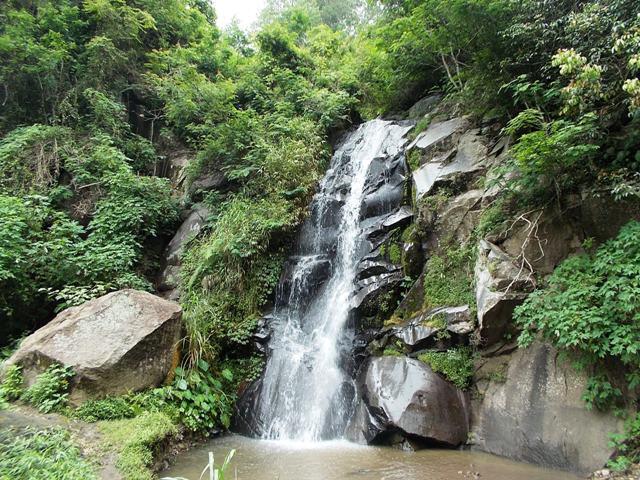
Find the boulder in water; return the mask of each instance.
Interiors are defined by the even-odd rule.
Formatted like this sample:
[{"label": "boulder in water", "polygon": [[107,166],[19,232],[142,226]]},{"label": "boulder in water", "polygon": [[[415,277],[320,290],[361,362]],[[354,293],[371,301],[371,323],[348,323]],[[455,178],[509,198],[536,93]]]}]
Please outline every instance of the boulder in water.
[{"label": "boulder in water", "polygon": [[365,422],[358,427],[349,429],[353,432],[358,431],[368,443],[384,443],[389,437],[399,433],[406,437],[417,439],[429,444],[444,446],[458,446],[467,440],[469,419],[467,398],[463,392],[431,370],[429,366],[418,360],[405,357],[387,356],[370,359],[365,371],[361,387],[367,412],[360,411],[356,416]]},{"label": "boulder in water", "polygon": [[181,309],[179,305],[145,292],[127,289],[118,291],[65,310],[49,323],[26,338],[7,363],[21,365],[27,385],[32,384],[37,376],[53,363],[72,367],[76,375],[72,381],[70,399],[73,403],[80,403],[86,399],[120,394],[157,386],[165,380],[177,358],[177,347],[181,330]]}]

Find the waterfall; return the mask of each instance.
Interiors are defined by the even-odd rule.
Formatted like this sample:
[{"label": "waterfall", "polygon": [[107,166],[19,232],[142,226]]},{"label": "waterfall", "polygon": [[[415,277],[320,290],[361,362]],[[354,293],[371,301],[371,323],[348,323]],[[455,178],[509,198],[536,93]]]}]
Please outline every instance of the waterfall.
[{"label": "waterfall", "polygon": [[270,352],[254,406],[257,410],[253,415],[261,425],[255,429],[263,438],[287,440],[310,441],[341,437],[353,410],[354,385],[349,368],[353,339],[353,329],[348,327],[357,290],[358,264],[373,248],[366,234],[372,230],[364,218],[372,217],[384,220],[393,209],[398,207],[398,193],[387,186],[392,176],[384,161],[400,156],[405,142],[404,136],[411,127],[380,120],[373,120],[362,125],[348,137],[334,155],[329,168],[311,204],[311,213],[299,236],[294,254],[290,257],[276,293],[275,309],[269,319],[271,333]]}]

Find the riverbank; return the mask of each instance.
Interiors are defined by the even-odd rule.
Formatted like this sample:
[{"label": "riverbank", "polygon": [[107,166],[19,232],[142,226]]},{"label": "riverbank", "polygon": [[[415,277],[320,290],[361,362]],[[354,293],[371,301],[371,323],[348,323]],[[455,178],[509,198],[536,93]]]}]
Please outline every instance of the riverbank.
[{"label": "riverbank", "polygon": [[[29,450],[29,443],[26,439],[35,435],[43,437],[55,436],[67,440],[64,444],[47,446],[46,454],[51,457],[57,457],[59,449],[78,447],[78,462],[86,462],[94,474],[91,478],[102,480],[139,480],[155,478],[156,473],[168,468],[177,456],[195,446],[203,444],[208,439],[204,435],[192,435],[177,426],[165,435],[165,429],[146,420],[146,425],[140,425],[142,416],[131,419],[90,423],[55,413],[43,414],[28,406],[14,404],[0,411],[0,444],[5,445],[20,443],[25,450]],[[145,437],[141,443],[141,436]]]}]

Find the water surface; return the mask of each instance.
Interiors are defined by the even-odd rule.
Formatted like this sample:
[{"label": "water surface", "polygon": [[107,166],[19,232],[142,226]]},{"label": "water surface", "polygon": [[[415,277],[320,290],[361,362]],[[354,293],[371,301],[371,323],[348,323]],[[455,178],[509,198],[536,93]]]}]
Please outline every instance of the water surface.
[{"label": "water surface", "polygon": [[229,435],[217,439],[181,455],[176,464],[159,476],[185,477],[191,480],[197,480],[207,462],[208,452],[212,450],[217,464],[222,462],[230,449],[237,449],[226,478],[243,480],[460,480],[578,480],[576,476],[563,472],[539,468],[478,452],[446,450],[421,450],[417,452],[407,452],[387,447],[366,447],[342,441],[331,441],[305,444],[292,442],[257,440],[235,435]]}]

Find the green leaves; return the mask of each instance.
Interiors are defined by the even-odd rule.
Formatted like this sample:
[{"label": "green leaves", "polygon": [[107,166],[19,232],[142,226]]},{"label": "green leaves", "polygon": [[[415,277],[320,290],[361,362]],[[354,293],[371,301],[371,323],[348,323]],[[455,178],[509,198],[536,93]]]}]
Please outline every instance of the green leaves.
[{"label": "green leaves", "polygon": [[[220,426],[229,428],[233,404],[235,397],[226,393],[225,385],[211,373],[209,363],[200,358],[197,363],[197,368],[187,371],[181,368],[176,369],[176,378],[174,382],[174,387],[169,394],[177,407],[181,421],[189,430],[208,432]],[[234,379],[230,371],[225,369],[220,374],[226,382],[230,382]]]},{"label": "green leaves", "polygon": [[555,271],[549,280],[549,286],[545,289],[535,291],[515,312],[515,319],[523,331],[519,339],[521,345],[526,346],[533,341],[536,332],[561,349],[576,354],[575,364],[581,368],[596,366],[596,374],[592,376],[584,396],[589,405],[602,409],[617,404],[622,395],[619,386],[614,386],[601,368],[612,358],[625,366],[629,388],[635,387],[638,380],[637,372],[640,367],[640,247],[640,222],[631,222],[622,229],[617,237],[604,244],[592,255],[579,255],[565,260]]},{"label": "green leaves", "polygon": [[48,413],[59,410],[66,406],[70,379],[74,376],[73,368],[56,364],[52,364],[42,373],[37,377],[35,383],[28,388],[21,396],[21,400],[26,401],[43,413]]}]

